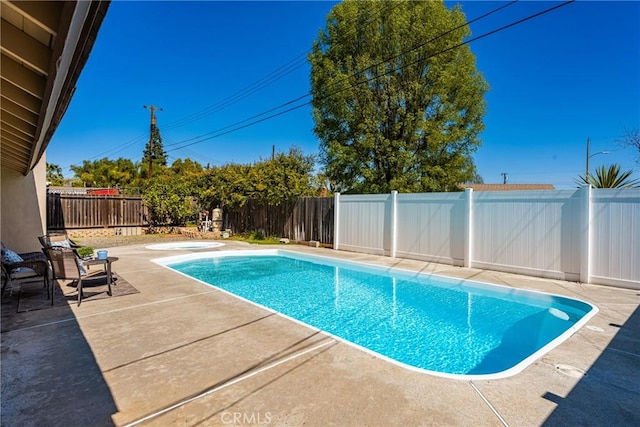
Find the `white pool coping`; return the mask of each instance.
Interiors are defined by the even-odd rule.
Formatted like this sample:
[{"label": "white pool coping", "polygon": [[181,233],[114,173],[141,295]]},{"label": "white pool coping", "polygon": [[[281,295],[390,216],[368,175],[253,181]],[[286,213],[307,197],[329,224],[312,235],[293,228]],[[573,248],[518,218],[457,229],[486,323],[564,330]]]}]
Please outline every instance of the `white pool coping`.
[{"label": "white pool coping", "polygon": [[[580,299],[544,292],[518,288],[474,280],[460,279],[429,273],[420,272],[392,267],[383,267],[372,264],[355,261],[347,261],[324,256],[312,255],[277,249],[263,249],[261,250],[228,250],[222,251],[193,253],[153,259],[151,261],[172,271],[216,289],[228,295],[249,303],[294,322],[305,326],[315,331],[319,331],[339,341],[401,367],[412,371],[445,378],[468,381],[475,380],[487,380],[507,378],[516,375],[565,341],[580,329],[599,312],[599,307]],[[351,265],[369,268],[375,271],[382,271],[413,275],[417,277],[433,277],[454,285],[479,285],[479,288],[497,288],[503,290],[505,294],[517,292],[540,298],[558,298],[577,301],[591,307],[590,311],[563,333],[512,367],[500,372],[489,374],[455,374],[429,370],[409,365],[335,335],[268,307],[173,269],[169,266],[172,264],[201,259],[224,257],[230,256],[283,256],[311,261],[320,260],[333,264]]]},{"label": "white pool coping", "polygon": [[173,242],[158,244],[149,245],[144,248],[154,250],[184,250],[201,249],[214,248],[218,247],[225,246],[225,243],[217,242],[204,242],[183,241],[179,242]]}]

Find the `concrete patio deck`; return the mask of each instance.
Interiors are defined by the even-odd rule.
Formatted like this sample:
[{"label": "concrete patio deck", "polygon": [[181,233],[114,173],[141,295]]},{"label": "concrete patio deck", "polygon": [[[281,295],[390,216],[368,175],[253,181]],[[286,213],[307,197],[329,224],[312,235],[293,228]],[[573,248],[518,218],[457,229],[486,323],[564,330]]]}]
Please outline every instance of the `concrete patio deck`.
[{"label": "concrete patio deck", "polygon": [[[293,426],[508,425],[512,426],[555,425],[640,425],[640,291],[544,279],[293,245],[286,249],[483,281],[580,298],[599,306],[600,312],[576,334],[517,375],[501,380],[465,381],[440,378],[407,370],[318,332],[152,263],[151,259],[190,251],[154,251],[140,245],[110,248],[109,254],[121,258],[112,268],[141,293],[56,307],[18,314],[15,298],[5,295],[2,306],[1,368],[2,372],[1,419],[2,426],[83,426],[256,425]],[[565,364],[585,371],[587,376],[572,377],[555,366]],[[221,250],[263,248],[229,241]]]}]

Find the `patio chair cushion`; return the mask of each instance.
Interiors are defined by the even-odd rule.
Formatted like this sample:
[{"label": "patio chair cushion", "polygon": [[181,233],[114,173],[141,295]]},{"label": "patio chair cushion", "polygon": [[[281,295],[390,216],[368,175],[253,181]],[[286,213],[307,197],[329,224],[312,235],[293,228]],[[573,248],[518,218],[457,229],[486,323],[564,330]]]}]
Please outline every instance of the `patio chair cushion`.
[{"label": "patio chair cushion", "polygon": [[85,276],[88,274],[83,263],[82,263],[81,259],[77,258],[76,257],[76,262],[78,266],[79,271],[81,276]]},{"label": "patio chair cushion", "polygon": [[64,240],[50,241],[50,246],[54,246],[60,247],[71,248],[71,244],[70,244],[69,240],[65,239]]},{"label": "patio chair cushion", "polygon": [[38,272],[37,274],[33,269],[25,267],[19,267],[12,270],[11,270],[10,274],[12,279],[22,279],[31,277],[38,276]]},{"label": "patio chair cushion", "polygon": [[15,263],[22,262],[24,261],[22,257],[20,257],[17,253],[10,249],[6,248],[2,248],[1,253],[2,260],[7,263]]}]

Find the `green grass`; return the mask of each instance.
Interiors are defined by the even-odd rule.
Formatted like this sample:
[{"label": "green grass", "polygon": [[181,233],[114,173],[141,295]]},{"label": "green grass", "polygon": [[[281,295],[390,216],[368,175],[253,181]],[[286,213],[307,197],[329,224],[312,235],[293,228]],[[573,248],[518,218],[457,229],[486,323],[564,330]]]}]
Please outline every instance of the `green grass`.
[{"label": "green grass", "polygon": [[266,244],[264,245],[280,244],[279,237],[268,236],[264,236],[263,232],[257,231],[253,232],[238,234],[229,237],[229,240],[243,241],[248,243],[255,244]]}]

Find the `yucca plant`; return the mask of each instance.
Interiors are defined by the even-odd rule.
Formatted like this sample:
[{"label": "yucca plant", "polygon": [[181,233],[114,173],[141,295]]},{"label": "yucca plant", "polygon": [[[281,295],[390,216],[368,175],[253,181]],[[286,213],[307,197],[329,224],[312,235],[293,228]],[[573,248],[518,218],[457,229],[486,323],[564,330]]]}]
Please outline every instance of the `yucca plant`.
[{"label": "yucca plant", "polygon": [[589,175],[588,177],[580,176],[575,181],[579,186],[590,185],[595,188],[636,188],[640,187],[640,180],[630,178],[634,170],[628,170],[621,173],[619,164],[613,164],[607,168],[603,165],[600,167],[595,169],[595,175]]}]

